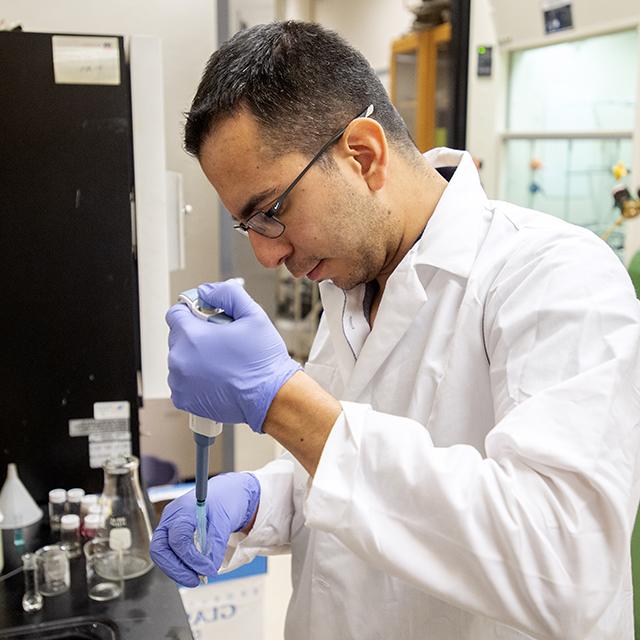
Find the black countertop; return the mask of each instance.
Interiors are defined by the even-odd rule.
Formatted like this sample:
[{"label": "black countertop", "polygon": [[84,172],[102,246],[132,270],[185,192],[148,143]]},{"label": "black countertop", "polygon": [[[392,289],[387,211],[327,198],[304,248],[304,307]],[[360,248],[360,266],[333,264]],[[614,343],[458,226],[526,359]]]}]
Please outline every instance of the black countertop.
[{"label": "black countertop", "polygon": [[[81,616],[110,620],[117,625],[120,640],[193,640],[186,615],[177,586],[156,567],[144,576],[124,581],[124,594],[110,602],[95,602],[87,596],[84,559],[81,557],[70,561],[71,573],[71,587],[68,592],[52,597],[44,597],[43,608],[37,613],[24,613],[21,602],[24,591],[24,583],[22,571],[0,582],[0,630],[25,625],[32,625]],[[25,545],[19,552],[33,551],[48,542],[48,527],[44,525],[32,527],[25,531]],[[13,531],[3,531],[5,565],[2,576],[20,565],[19,554],[13,545]]]}]

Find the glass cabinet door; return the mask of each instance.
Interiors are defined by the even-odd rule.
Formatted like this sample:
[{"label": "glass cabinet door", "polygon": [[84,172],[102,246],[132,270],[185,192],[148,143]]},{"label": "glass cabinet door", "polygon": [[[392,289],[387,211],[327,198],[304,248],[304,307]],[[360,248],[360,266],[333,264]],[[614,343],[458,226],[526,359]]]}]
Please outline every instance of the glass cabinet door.
[{"label": "glass cabinet door", "polygon": [[396,72],[395,103],[396,108],[405,122],[414,140],[416,139],[417,133],[416,129],[418,100],[417,93],[417,50],[414,51],[397,54],[395,58]]},{"label": "glass cabinet door", "polygon": [[420,151],[424,152],[435,146],[445,146],[453,121],[453,99],[452,56],[449,44],[451,37],[451,25],[447,22],[435,27],[409,33],[392,43],[391,76],[391,98],[396,108],[406,123],[412,137]]}]

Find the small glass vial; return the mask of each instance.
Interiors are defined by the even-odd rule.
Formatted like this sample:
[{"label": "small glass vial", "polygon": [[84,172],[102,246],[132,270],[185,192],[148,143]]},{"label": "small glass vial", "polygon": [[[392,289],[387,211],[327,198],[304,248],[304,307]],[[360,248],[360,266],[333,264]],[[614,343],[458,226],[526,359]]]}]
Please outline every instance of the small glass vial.
[{"label": "small glass vial", "polygon": [[23,572],[25,589],[22,601],[23,610],[28,613],[38,611],[43,607],[43,598],[39,591],[37,568],[36,558],[35,554],[27,553],[21,556],[23,565]]},{"label": "small glass vial", "polygon": [[98,494],[87,494],[82,497],[81,502],[80,515],[82,520],[89,512],[90,507],[98,504]]},{"label": "small glass vial", "polygon": [[83,525],[83,536],[87,539],[92,539],[97,536],[103,522],[103,518],[98,514],[89,514],[84,518]]},{"label": "small glass vial", "polygon": [[65,512],[65,506],[67,495],[65,489],[54,489],[49,492],[49,502],[48,506],[50,527],[52,532],[60,532],[60,521]]},{"label": "small glass vial", "polygon": [[81,508],[81,501],[85,494],[84,490],[80,488],[74,488],[67,491],[67,495],[66,512],[69,514],[74,514],[80,516]]},{"label": "small glass vial", "polygon": [[80,534],[80,519],[79,515],[73,514],[66,514],[61,519],[61,546],[65,551],[68,558],[73,559],[79,557],[81,553]]}]

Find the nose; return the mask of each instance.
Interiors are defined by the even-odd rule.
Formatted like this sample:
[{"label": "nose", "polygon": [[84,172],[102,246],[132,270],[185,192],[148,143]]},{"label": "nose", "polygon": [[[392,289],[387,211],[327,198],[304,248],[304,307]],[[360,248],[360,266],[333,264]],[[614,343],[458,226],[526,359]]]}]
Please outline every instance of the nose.
[{"label": "nose", "polygon": [[293,248],[290,242],[286,239],[285,234],[277,238],[268,238],[259,234],[252,230],[248,230],[249,238],[255,255],[260,264],[266,268],[274,268],[281,264],[292,252]]}]

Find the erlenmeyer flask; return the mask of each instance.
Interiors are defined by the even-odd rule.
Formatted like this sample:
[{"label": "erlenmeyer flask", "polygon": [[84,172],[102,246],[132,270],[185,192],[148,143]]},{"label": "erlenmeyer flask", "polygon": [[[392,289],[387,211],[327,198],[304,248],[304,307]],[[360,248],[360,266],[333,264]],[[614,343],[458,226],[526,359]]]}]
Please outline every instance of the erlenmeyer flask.
[{"label": "erlenmeyer flask", "polygon": [[107,459],[104,465],[104,486],[101,502],[104,510],[106,534],[107,539],[111,530],[117,528],[126,528],[130,530],[131,546],[123,551],[123,577],[127,579],[142,575],[151,569],[153,564],[149,554],[149,546],[152,534],[152,528],[138,477],[139,460],[134,456],[120,456]]}]

